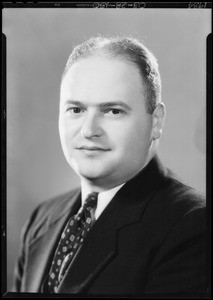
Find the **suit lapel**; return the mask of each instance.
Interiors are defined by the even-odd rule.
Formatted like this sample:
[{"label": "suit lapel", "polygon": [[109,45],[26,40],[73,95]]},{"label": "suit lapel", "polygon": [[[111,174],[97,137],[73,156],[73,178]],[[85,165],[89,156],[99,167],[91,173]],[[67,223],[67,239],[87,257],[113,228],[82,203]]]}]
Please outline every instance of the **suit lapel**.
[{"label": "suit lapel", "polygon": [[83,244],[77,256],[69,268],[67,274],[62,282],[58,292],[61,293],[83,293],[93,279],[113,258],[116,254],[116,249],[118,230],[124,226],[138,221],[146,208],[156,190],[162,182],[166,171],[161,167],[157,157],[150,162],[150,163],[142,172],[122,187],[95,223],[85,239]]},{"label": "suit lapel", "polygon": [[57,222],[50,227],[48,231],[34,242],[29,245],[29,252],[28,257],[30,264],[27,265],[27,269],[26,274],[28,274],[26,278],[26,286],[24,290],[31,292],[39,291],[39,288],[47,272],[46,268],[48,265],[49,260],[52,255],[52,250],[55,249],[55,245],[59,235],[60,235],[61,229],[66,220],[66,215]]},{"label": "suit lapel", "polygon": [[23,290],[29,292],[38,292],[43,281],[45,277],[49,270],[49,262],[54,254],[56,243],[60,236],[63,229],[64,225],[71,214],[75,213],[80,204],[80,197],[78,192],[73,198],[68,197],[65,199],[58,199],[62,201],[59,206],[52,211],[50,216],[41,227],[37,230],[36,237],[28,246],[27,260],[31,263],[27,265],[25,282],[24,285]]}]

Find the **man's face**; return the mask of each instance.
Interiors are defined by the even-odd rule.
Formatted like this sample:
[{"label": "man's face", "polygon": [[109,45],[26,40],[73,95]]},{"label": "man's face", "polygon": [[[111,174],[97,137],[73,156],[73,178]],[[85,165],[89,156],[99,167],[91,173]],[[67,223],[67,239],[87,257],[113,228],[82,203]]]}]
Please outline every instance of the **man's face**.
[{"label": "man's face", "polygon": [[76,62],[69,70],[62,81],[60,100],[59,131],[63,150],[66,158],[69,164],[82,179],[86,179],[95,184],[107,188],[111,188],[127,181],[139,172],[147,162],[151,142],[152,128],[152,119],[151,115],[146,113],[145,104],[145,99],[140,74],[136,67],[118,60],[110,60],[99,57],[90,57]]}]

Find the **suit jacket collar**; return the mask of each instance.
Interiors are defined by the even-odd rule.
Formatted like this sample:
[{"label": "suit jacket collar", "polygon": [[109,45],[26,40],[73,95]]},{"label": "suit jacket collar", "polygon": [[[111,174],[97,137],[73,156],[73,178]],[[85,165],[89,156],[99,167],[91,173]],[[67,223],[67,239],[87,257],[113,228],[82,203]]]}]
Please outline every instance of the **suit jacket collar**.
[{"label": "suit jacket collar", "polygon": [[144,169],[140,172],[125,185],[120,189],[116,195],[115,200],[113,200],[117,202],[117,209],[119,213],[118,220],[118,226],[119,228],[128,223],[136,221],[140,218],[142,213],[156,191],[161,184],[165,177],[167,173],[167,169],[163,167],[158,157],[156,155]]}]

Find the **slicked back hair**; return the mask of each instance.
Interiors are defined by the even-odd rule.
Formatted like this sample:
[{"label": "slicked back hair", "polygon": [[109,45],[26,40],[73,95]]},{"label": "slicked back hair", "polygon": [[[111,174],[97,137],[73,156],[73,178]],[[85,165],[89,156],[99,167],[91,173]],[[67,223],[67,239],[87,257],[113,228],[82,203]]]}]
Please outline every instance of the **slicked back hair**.
[{"label": "slicked back hair", "polygon": [[97,36],[99,37],[93,37],[79,45],[75,47],[69,57],[67,62],[62,76],[62,80],[72,65],[81,59],[90,57],[95,56],[99,56],[108,59],[114,59],[122,61],[130,64],[134,66],[138,69],[141,76],[146,102],[146,113],[152,114],[155,109],[157,105],[161,100],[161,80],[157,61],[154,55],[138,40],[134,38],[130,37],[113,37],[107,38]]}]

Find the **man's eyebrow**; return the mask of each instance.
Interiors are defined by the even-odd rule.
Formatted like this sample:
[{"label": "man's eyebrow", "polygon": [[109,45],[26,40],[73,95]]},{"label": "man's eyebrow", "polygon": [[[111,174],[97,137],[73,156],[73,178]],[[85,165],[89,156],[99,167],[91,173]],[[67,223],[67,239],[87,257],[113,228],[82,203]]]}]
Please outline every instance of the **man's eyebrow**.
[{"label": "man's eyebrow", "polygon": [[74,100],[66,100],[65,103],[65,105],[70,104],[78,106],[85,106],[85,104],[83,102]]},{"label": "man's eyebrow", "polygon": [[101,103],[98,105],[102,108],[108,107],[112,107],[119,106],[124,108],[130,111],[131,110],[130,106],[125,103],[126,102],[120,101],[111,101],[107,102]]},{"label": "man's eyebrow", "polygon": [[[130,111],[132,110],[129,105],[122,101],[108,101],[110,102],[105,102],[96,104],[92,104],[92,106],[96,106],[101,108],[112,107],[119,106],[124,108]],[[66,104],[70,104],[78,106],[82,106],[86,107],[87,105],[82,101],[72,100],[68,100],[64,103]]]}]

